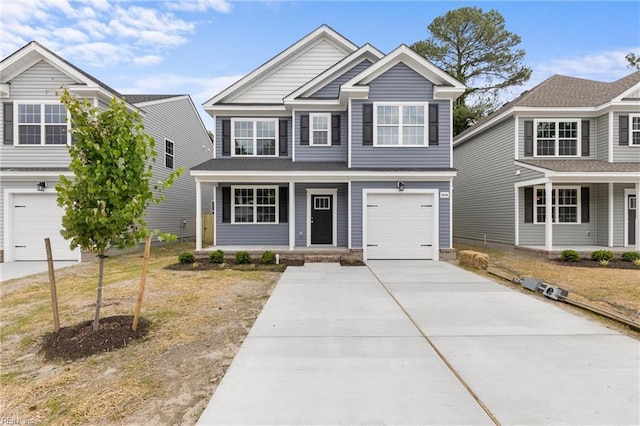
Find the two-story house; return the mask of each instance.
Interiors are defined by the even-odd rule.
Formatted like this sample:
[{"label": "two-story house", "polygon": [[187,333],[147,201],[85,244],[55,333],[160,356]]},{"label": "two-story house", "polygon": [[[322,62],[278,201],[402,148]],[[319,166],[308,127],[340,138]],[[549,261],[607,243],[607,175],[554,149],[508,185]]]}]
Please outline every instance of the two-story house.
[{"label": "two-story house", "polygon": [[454,163],[459,175],[454,179],[454,237],[463,241],[504,244],[552,253],[567,248],[589,250],[607,247],[632,250],[640,248],[640,231],[637,214],[637,201],[640,194],[640,70],[614,82],[608,83],[555,75],[520,96],[455,138],[453,147]]},{"label": "two-story house", "polygon": [[[289,251],[321,249],[334,247],[362,254],[365,259],[439,259],[441,254],[452,251],[451,208],[451,185],[456,173],[452,166],[452,102],[465,90],[463,85],[404,45],[385,55],[369,43],[359,47],[327,26],[323,25],[206,102],[203,107],[213,118],[215,133],[215,156],[191,170],[197,184],[198,203],[204,188],[214,187],[216,219],[214,247],[271,247]],[[196,238],[197,249],[202,249],[200,238]]]},{"label": "two-story house", "polygon": [[[55,186],[61,175],[73,178],[68,166],[70,160],[67,147],[71,142],[67,110],[60,102],[60,91],[66,87],[72,95],[90,100],[95,105],[107,107],[113,97],[124,97],[131,111],[140,111],[146,132],[154,138],[157,158],[153,165],[153,182],[166,179],[169,172],[182,166],[186,170],[173,186],[163,193],[167,198],[159,205],[149,205],[145,219],[150,227],[185,238],[195,238],[195,185],[187,170],[212,155],[213,146],[198,112],[189,95],[122,95],[36,42],[31,42],[0,62],[0,94],[2,105],[0,116],[3,125],[0,129],[0,214],[0,256],[4,261],[25,260],[46,260],[44,238],[50,238],[54,260],[80,260],[80,250],[71,250],[68,243],[60,234],[63,210],[57,206]],[[210,202],[211,196],[204,195],[203,203]]]}]

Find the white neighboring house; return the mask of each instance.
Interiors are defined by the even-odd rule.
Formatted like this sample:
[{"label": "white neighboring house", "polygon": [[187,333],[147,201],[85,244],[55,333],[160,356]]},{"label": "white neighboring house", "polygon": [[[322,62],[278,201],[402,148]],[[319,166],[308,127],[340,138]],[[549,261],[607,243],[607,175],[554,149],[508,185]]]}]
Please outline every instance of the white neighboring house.
[{"label": "white neighboring house", "polygon": [[[180,238],[191,239],[195,238],[195,183],[186,171],[212,156],[213,146],[206,129],[189,95],[123,95],[93,77],[46,48],[35,40],[0,61],[0,94],[2,105],[0,116],[3,125],[0,130],[0,228],[0,261],[46,260],[43,238],[51,238],[54,260],[80,260],[80,250],[72,250],[60,234],[63,210],[57,206],[55,186],[61,175],[72,177],[68,167],[70,161],[67,146],[72,143],[66,119],[67,111],[58,99],[62,87],[67,88],[72,95],[91,100],[96,105],[106,107],[114,96],[124,97],[132,111],[137,110],[142,114],[146,132],[155,139],[157,155],[151,182],[165,179],[172,170],[182,167],[186,170],[172,187],[164,192],[165,201],[158,205],[151,205],[147,210],[145,218],[150,228],[172,233]],[[211,199],[205,194],[202,200],[204,206],[210,205]]]}]

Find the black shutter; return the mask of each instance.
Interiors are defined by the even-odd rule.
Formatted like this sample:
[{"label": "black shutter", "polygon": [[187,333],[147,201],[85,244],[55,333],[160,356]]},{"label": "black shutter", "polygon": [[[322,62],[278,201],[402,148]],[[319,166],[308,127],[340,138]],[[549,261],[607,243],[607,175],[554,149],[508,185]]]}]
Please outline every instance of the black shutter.
[{"label": "black shutter", "polygon": [[629,115],[619,115],[619,145],[628,146],[629,144]]},{"label": "black shutter", "polygon": [[284,119],[279,119],[279,152],[280,156],[287,156],[288,152],[288,120]]},{"label": "black shutter", "polygon": [[362,105],[363,115],[363,145],[373,145],[373,103],[366,103]]},{"label": "black shutter", "polygon": [[222,187],[222,223],[231,223],[231,187]]},{"label": "black shutter", "polygon": [[8,102],[3,104],[3,128],[4,132],[3,140],[3,144],[8,145],[13,145],[13,102]]},{"label": "black shutter", "polygon": [[524,206],[525,214],[524,223],[534,223],[534,187],[524,187]]},{"label": "black shutter", "polygon": [[436,146],[439,144],[438,123],[438,104],[429,104],[428,118],[429,124],[428,133],[429,131],[429,146]]},{"label": "black shutter", "polygon": [[524,141],[525,145],[524,156],[533,156],[533,138],[534,140],[533,133],[533,121],[527,120],[529,121],[524,121]]},{"label": "black shutter", "polygon": [[582,156],[590,156],[590,120],[583,120],[581,123],[582,128],[581,131],[581,144]]},{"label": "black shutter", "polygon": [[341,143],[340,137],[341,131],[340,133],[341,127],[341,116],[339,115],[332,115],[331,124],[332,129],[331,138],[332,145],[340,145]]},{"label": "black shutter", "polygon": [[279,222],[284,223],[288,222],[288,205],[289,187],[279,187]]},{"label": "black shutter", "polygon": [[227,119],[228,120],[222,120],[222,156],[231,156],[231,121]]},{"label": "black shutter", "polygon": [[303,145],[309,145],[309,115],[307,114],[303,114],[305,115],[300,115],[300,144]]},{"label": "black shutter", "polygon": [[590,219],[589,204],[590,206],[589,193],[589,187],[581,187],[581,223],[589,223]]}]

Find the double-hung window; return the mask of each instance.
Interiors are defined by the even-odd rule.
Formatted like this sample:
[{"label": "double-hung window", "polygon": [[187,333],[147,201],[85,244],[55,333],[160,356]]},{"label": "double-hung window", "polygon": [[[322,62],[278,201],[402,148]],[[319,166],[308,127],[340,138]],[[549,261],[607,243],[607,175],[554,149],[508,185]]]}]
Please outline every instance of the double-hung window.
[{"label": "double-hung window", "polygon": [[67,145],[70,140],[68,129],[67,113],[65,105],[54,103],[31,103],[29,104],[17,104],[17,118],[16,123],[18,136],[16,142],[19,145]]},{"label": "double-hung window", "polygon": [[[554,187],[552,191],[551,209],[552,217],[552,223],[579,223],[580,211],[580,187]],[[544,187],[536,187],[535,206],[535,223],[546,223],[546,209],[548,206],[548,201],[546,198],[546,192]]]},{"label": "double-hung window", "polygon": [[331,146],[331,115],[327,113],[321,113],[317,114],[309,114],[310,126],[310,145],[315,146]]},{"label": "double-hung window", "polygon": [[234,119],[232,125],[232,140],[234,141],[233,156],[276,156],[277,152],[276,148],[278,119]]},{"label": "double-hung window", "polygon": [[165,166],[168,168],[173,169],[174,167],[174,143],[171,141],[165,139]]},{"label": "double-hung window", "polygon": [[629,115],[630,123],[630,145],[635,146],[640,146],[640,114]]},{"label": "double-hung window", "polygon": [[535,122],[535,150],[536,156],[579,156],[579,143],[580,137],[579,133],[580,125],[580,121],[576,120],[539,120]]},{"label": "double-hung window", "polygon": [[268,223],[273,224],[278,223],[278,187],[274,186],[257,187],[235,186],[232,189],[232,223]]},{"label": "double-hung window", "polygon": [[387,103],[374,103],[374,146],[427,146],[427,103],[408,103],[403,104]]}]

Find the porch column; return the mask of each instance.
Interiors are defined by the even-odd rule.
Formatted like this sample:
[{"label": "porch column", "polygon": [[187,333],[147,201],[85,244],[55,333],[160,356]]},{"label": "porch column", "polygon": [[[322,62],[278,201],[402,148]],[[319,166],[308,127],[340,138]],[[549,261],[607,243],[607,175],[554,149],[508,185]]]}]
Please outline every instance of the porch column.
[{"label": "porch column", "polygon": [[550,181],[545,184],[545,197],[546,201],[545,216],[545,249],[549,251],[552,250],[553,244],[553,220],[552,216],[553,202],[552,204],[553,196],[553,185]]},{"label": "porch column", "polygon": [[609,182],[608,187],[608,247],[614,247],[614,184]]},{"label": "porch column", "polygon": [[296,222],[295,213],[295,182],[291,181],[289,183],[289,246],[289,250],[293,251],[295,247],[296,236],[295,233],[295,226]]},{"label": "porch column", "polygon": [[515,213],[514,222],[514,244],[515,246],[519,246],[519,192],[520,188],[516,186],[514,189],[515,194],[514,195],[514,203],[515,201],[514,209]]},{"label": "porch column", "polygon": [[200,179],[196,178],[196,237],[196,250],[202,250],[202,205],[201,184]]}]

